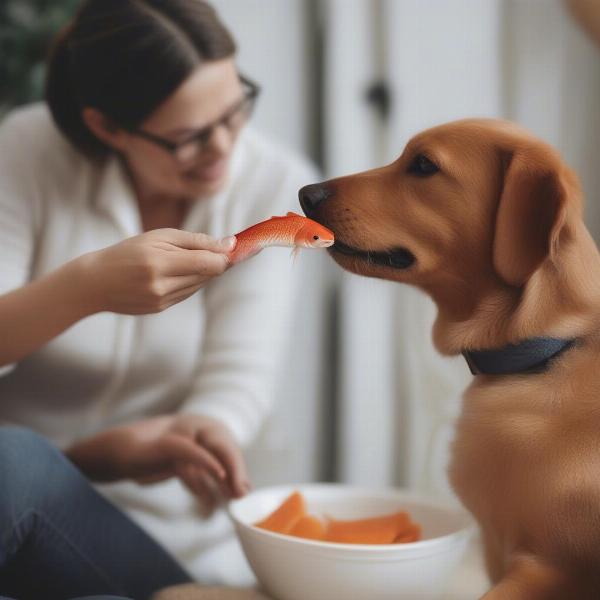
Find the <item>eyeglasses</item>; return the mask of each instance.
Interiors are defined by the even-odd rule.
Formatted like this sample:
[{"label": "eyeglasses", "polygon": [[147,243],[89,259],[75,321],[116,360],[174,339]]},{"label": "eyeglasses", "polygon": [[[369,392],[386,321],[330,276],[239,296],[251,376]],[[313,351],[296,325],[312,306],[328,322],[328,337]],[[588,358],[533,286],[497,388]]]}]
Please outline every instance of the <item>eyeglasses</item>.
[{"label": "eyeglasses", "polygon": [[141,129],[131,129],[129,132],[145,139],[165,149],[180,163],[191,163],[204,151],[217,128],[223,126],[232,133],[238,132],[251,116],[260,92],[260,87],[255,83],[240,75],[240,81],[244,89],[244,97],[216,121],[196,131],[188,138],[180,142],[175,142]]}]

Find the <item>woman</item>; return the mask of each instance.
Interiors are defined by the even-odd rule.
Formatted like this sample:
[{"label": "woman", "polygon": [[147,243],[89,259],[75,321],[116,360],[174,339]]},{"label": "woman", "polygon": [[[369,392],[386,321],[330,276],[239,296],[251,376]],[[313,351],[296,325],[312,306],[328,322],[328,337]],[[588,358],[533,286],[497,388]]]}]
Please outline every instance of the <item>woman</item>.
[{"label": "woman", "polygon": [[[46,104],[28,106],[7,117],[0,127],[0,421],[21,427],[0,427],[0,531],[7,550],[0,552],[0,592],[47,598],[96,593],[120,593],[141,599],[161,586],[187,579],[183,570],[131,520],[97,494],[79,474],[104,485],[101,492],[182,562],[196,576],[212,576],[207,552],[229,532],[222,511],[210,514],[219,499],[243,495],[250,488],[241,449],[254,437],[271,402],[273,377],[287,325],[292,286],[288,253],[268,252],[228,270],[227,254],[233,246],[232,234],[254,223],[294,207],[297,188],[315,176],[306,166],[244,127],[259,89],[236,71],[234,42],[209,5],[197,0],[87,0],[57,41],[49,63]],[[62,449],[60,455],[44,439]],[[80,470],[71,469],[65,456]]]}]

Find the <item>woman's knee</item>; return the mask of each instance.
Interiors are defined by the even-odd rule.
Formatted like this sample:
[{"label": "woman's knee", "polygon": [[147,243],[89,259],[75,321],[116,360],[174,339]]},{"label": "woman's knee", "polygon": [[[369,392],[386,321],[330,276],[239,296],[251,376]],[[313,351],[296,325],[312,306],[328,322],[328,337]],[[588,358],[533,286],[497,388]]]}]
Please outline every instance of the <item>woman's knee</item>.
[{"label": "woman's knee", "polygon": [[61,475],[72,468],[62,453],[45,438],[31,430],[22,427],[12,426],[0,426],[0,479],[3,483],[3,489],[0,495],[0,504],[3,498],[8,501],[7,495],[15,500],[19,496],[33,500],[36,496],[45,494],[49,488],[59,487],[64,479]]},{"label": "woman's knee", "polygon": [[31,465],[32,462],[39,463],[46,459],[50,459],[55,460],[60,453],[57,448],[50,443],[47,439],[30,429],[18,426],[0,426],[0,464],[10,461],[16,461],[19,466]]}]

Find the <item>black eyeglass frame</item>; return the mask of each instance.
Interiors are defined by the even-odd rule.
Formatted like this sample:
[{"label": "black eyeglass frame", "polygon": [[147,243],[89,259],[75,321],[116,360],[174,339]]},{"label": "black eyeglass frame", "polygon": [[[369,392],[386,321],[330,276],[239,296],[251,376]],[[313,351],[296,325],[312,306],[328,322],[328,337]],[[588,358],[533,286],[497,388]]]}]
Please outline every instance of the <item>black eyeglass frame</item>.
[{"label": "black eyeglass frame", "polygon": [[174,142],[157,135],[138,128],[128,129],[129,133],[136,135],[156,144],[169,152],[178,161],[177,151],[182,147],[194,142],[198,143],[202,149],[212,137],[215,129],[222,125],[226,125],[228,120],[244,107],[247,103],[252,102],[249,112],[248,117],[250,116],[257,98],[260,94],[261,89],[259,85],[244,76],[240,75],[239,79],[246,89],[244,97],[217,120],[196,131],[195,133],[186,139],[179,142]]}]

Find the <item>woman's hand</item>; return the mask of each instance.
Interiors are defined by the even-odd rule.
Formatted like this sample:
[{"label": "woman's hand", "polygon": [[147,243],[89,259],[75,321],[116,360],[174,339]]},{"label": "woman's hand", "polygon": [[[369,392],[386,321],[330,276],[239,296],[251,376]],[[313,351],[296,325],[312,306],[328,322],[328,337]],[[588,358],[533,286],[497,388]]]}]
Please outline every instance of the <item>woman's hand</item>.
[{"label": "woman's hand", "polygon": [[194,415],[176,415],[155,417],[131,424],[113,428],[75,444],[66,451],[66,455],[91,480],[105,482],[132,479],[140,483],[150,483],[162,481],[177,476],[189,490],[201,499],[207,508],[212,509],[222,496],[231,498],[243,496],[250,488],[245,462],[240,450],[226,426],[212,418]]},{"label": "woman's hand", "polygon": [[218,240],[204,234],[172,229],[157,229],[125,240],[107,248],[87,254],[79,258],[80,281],[87,294],[88,302],[92,307],[92,312],[110,311],[116,313],[135,315],[160,312],[192,295],[213,278],[223,273],[229,265],[227,255],[235,246],[235,237]]}]

